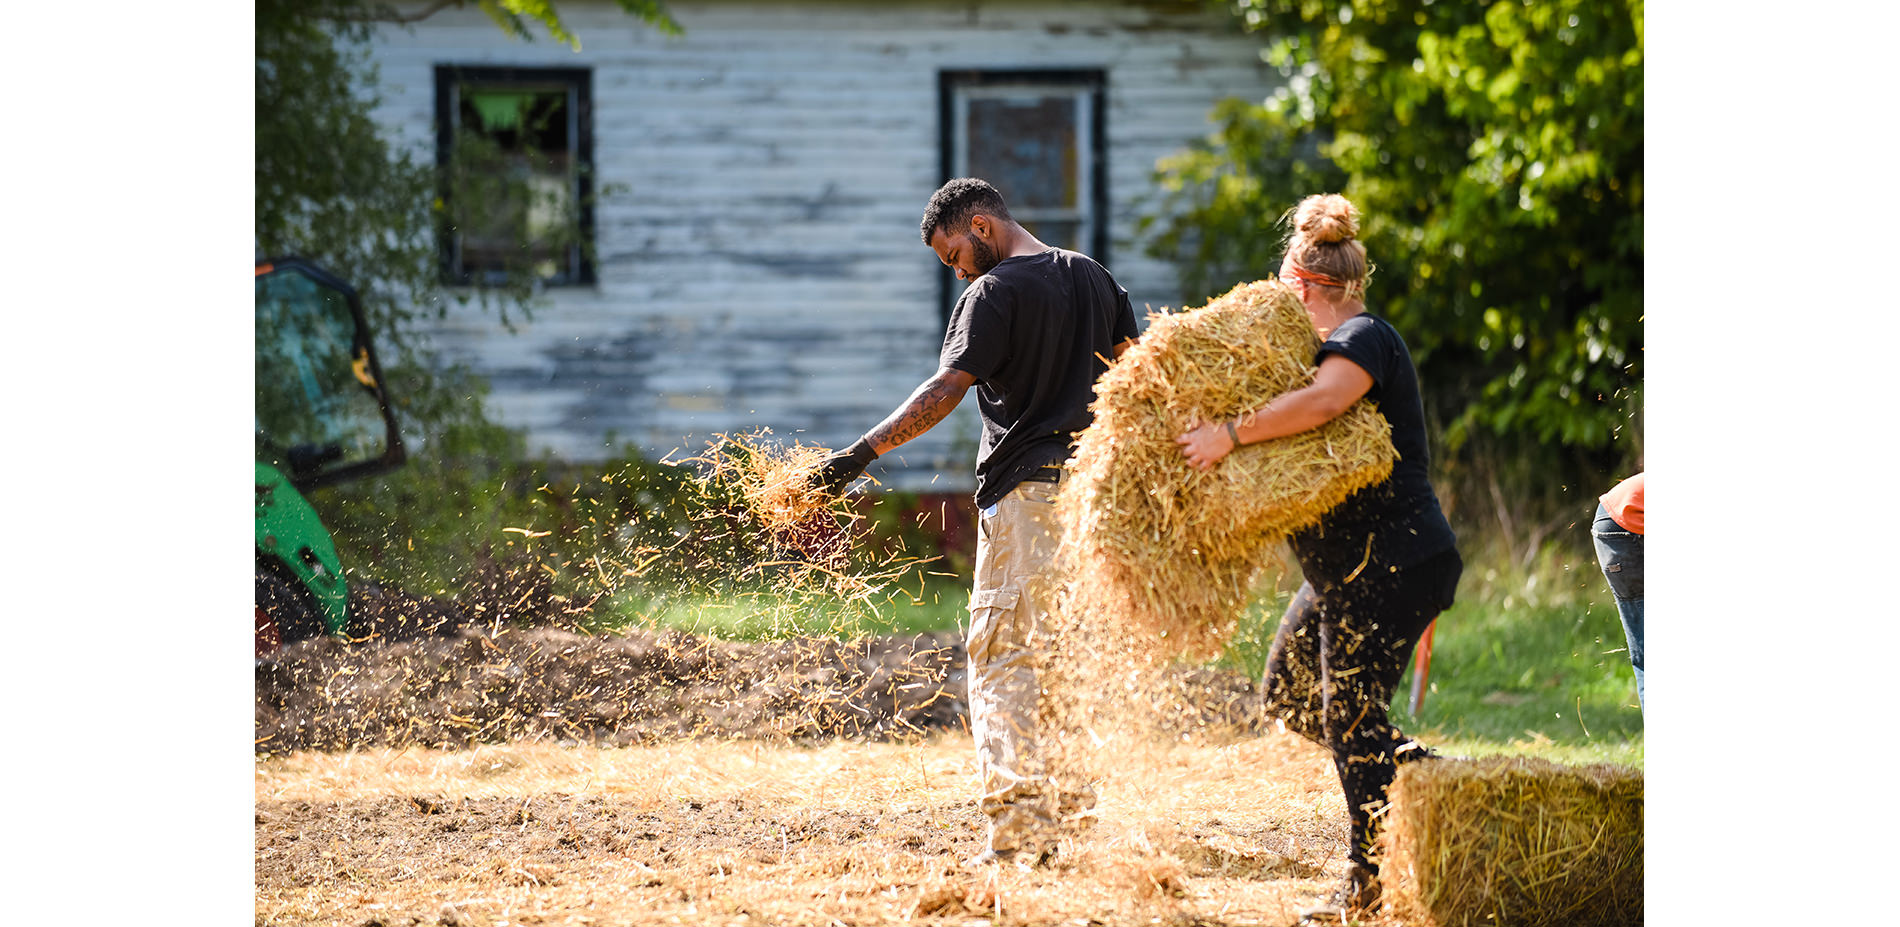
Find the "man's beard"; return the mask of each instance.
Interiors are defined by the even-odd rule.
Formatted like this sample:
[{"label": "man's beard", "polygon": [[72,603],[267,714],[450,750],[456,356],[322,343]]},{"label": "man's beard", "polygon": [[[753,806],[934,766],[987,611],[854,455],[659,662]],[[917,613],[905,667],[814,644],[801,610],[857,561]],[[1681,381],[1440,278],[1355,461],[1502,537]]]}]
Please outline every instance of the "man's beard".
[{"label": "man's beard", "polygon": [[971,248],[972,261],[978,276],[986,275],[999,261],[996,252],[981,239],[971,234],[968,238]]}]

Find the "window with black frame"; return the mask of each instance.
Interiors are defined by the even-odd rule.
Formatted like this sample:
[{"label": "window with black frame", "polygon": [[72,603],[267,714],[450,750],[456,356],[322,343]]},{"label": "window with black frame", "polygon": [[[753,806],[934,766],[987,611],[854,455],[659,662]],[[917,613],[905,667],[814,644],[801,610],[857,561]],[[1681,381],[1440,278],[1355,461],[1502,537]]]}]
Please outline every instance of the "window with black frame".
[{"label": "window with black frame", "polygon": [[[939,76],[943,179],[972,175],[991,182],[1001,192],[1014,218],[1044,243],[1088,254],[1106,264],[1105,73],[1100,70],[973,70],[944,72]],[[959,287],[947,267],[944,274],[942,314],[945,320]]]},{"label": "window with black frame", "polygon": [[591,282],[591,72],[585,69],[446,66],[436,67],[438,152],[443,210],[440,228],[445,280],[452,283],[501,286],[526,282],[557,286]]}]

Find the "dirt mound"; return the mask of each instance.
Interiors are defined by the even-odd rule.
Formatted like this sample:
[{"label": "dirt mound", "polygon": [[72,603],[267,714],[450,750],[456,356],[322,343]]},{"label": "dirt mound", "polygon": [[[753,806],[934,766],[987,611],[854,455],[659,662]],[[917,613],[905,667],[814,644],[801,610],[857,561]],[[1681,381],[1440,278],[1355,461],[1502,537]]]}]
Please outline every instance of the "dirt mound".
[{"label": "dirt mound", "polygon": [[884,737],[957,725],[964,714],[961,645],[948,635],[876,638],[853,642],[813,639],[758,642],[718,641],[670,631],[631,631],[623,635],[590,635],[543,627],[494,632],[466,627],[449,636],[357,643],[321,638],[296,643],[256,676],[256,750],[264,753],[374,745],[460,747],[486,742],[539,739],[612,745],[706,736],[748,738]]},{"label": "dirt mound", "polygon": [[[941,729],[967,729],[963,641],[954,633],[876,637],[850,641],[810,638],[752,642],[715,640],[675,631],[631,630],[623,634],[590,635],[545,626],[501,629],[462,627],[440,635],[352,642],[322,638],[293,643],[257,672],[255,688],[255,751],[263,754],[373,746],[462,748],[484,743],[529,740],[618,745],[707,737],[794,740],[899,738]],[[1170,700],[1194,707],[1165,723],[1170,727],[1258,729],[1255,686],[1237,674],[1202,668],[1172,676]]]}]

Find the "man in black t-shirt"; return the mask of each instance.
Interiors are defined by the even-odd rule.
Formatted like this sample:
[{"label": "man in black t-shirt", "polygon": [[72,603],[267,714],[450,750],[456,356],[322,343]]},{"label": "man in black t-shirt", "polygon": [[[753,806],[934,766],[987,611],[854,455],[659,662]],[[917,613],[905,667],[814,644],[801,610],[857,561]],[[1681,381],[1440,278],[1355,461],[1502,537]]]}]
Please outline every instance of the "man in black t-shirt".
[{"label": "man in black t-shirt", "polygon": [[1052,782],[1035,749],[1034,722],[1038,692],[1030,640],[1045,616],[1045,575],[1058,541],[1052,502],[1076,433],[1090,425],[1095,380],[1137,337],[1138,329],[1126,292],[1101,265],[1084,255],[1047,246],[1013,220],[996,188],[972,177],[946,183],[930,199],[921,223],[922,238],[969,285],[954,306],[936,374],[919,386],[905,403],[853,445],[824,462],[817,481],[840,490],[877,457],[927,431],[952,411],[971,386],[976,386],[983,431],[976,467],[979,532],[967,649],[968,699],[983,788],[980,804],[989,819],[987,848],[972,864],[1047,853],[1051,825],[1084,790]]}]

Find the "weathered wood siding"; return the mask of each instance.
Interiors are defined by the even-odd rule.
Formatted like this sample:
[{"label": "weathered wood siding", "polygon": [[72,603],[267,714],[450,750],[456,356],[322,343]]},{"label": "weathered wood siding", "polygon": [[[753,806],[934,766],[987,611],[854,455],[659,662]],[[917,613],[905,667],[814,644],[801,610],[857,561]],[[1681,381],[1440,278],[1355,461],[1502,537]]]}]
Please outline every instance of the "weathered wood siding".
[{"label": "weathered wood siding", "polygon": [[[493,383],[492,411],[504,422],[526,428],[532,445],[576,462],[601,459],[628,441],[655,455],[700,449],[713,434],[769,427],[778,435],[837,448],[870,428],[933,372],[942,335],[937,258],[918,240],[917,223],[928,195],[940,184],[939,72],[946,69],[1100,68],[1107,72],[1106,145],[1111,244],[1104,262],[1130,292],[1138,313],[1177,302],[1174,270],[1141,254],[1135,228],[1156,159],[1209,132],[1212,105],[1225,96],[1264,97],[1277,79],[1259,60],[1260,39],[1240,36],[1224,15],[1198,4],[1086,2],[671,2],[685,36],[662,36],[606,5],[567,0],[559,8],[584,45],[579,53],[547,40],[512,42],[477,11],[445,11],[407,29],[385,29],[374,52],[385,88],[380,118],[421,156],[433,159],[435,64],[592,67],[595,171],[600,183],[622,188],[596,205],[597,285],[551,289],[544,307],[511,334],[480,309],[459,309],[433,334],[440,349],[482,371]],[[872,468],[887,485],[920,490],[970,490],[977,427],[973,396],[945,423]]]}]

